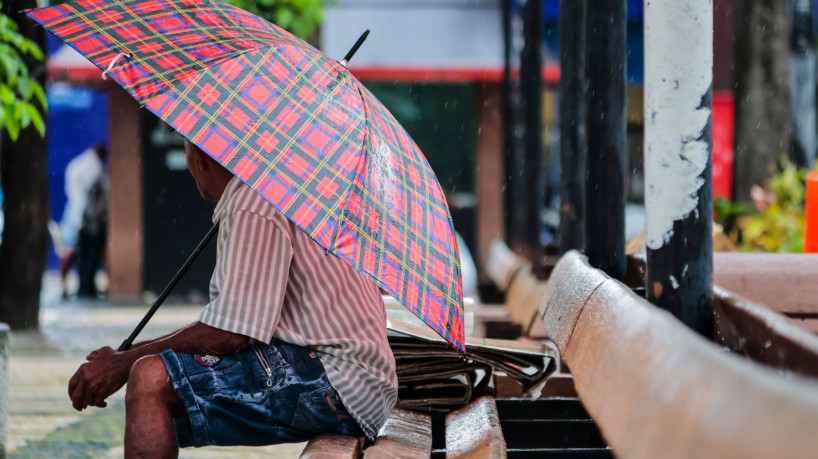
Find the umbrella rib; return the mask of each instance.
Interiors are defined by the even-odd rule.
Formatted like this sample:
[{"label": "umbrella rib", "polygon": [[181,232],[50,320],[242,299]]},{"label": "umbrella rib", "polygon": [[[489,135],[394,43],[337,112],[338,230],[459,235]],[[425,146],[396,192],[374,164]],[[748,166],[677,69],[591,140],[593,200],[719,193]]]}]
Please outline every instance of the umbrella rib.
[{"label": "umbrella rib", "polygon": [[[462,300],[458,300],[445,292],[435,284],[429,281],[426,276],[419,276],[421,283],[427,287],[436,290],[444,299],[450,303],[462,306]],[[361,97],[364,108],[364,127],[365,135],[368,134],[369,114],[371,108],[363,94],[360,87],[356,87]],[[449,334],[452,323],[452,317],[453,313],[451,309],[449,308],[447,316],[447,323],[448,329],[445,331]],[[385,244],[381,241],[371,240],[382,252],[386,251]],[[421,234],[420,239],[430,243],[430,241]],[[429,204],[428,196],[424,195],[424,200]],[[364,141],[364,146],[368,143],[371,147],[371,142]],[[379,283],[384,284],[383,287],[387,287],[383,282],[379,281]],[[394,292],[402,297],[398,292]],[[368,141],[370,139],[364,138]],[[364,151],[366,151],[365,146]],[[451,221],[449,216],[449,221]]]},{"label": "umbrella rib", "polygon": [[[365,116],[365,121],[364,119],[365,127],[369,122],[369,118],[368,114],[372,109],[367,102],[367,98],[363,94],[359,86],[357,89],[362,96],[363,104],[365,108],[364,112]],[[420,241],[429,246],[432,246],[432,242],[426,235],[420,234],[416,234]],[[425,186],[424,188],[421,201],[429,205],[433,204],[427,193]],[[383,250],[385,246],[382,244],[378,244],[378,247]],[[451,222],[451,218],[447,211],[447,219]],[[447,299],[451,300],[451,298],[444,294]],[[442,295],[444,293],[441,291]]]},{"label": "umbrella rib", "polygon": [[[345,194],[346,198],[346,203],[341,210],[338,221],[331,240],[326,250],[327,254],[332,249],[337,251],[336,243],[338,234],[348,212],[353,187],[355,186],[355,181],[353,178],[350,182]],[[368,118],[368,107],[360,90],[356,84],[356,89],[361,97],[362,104],[364,108],[364,118],[362,123],[364,136],[361,145],[361,151],[360,158],[356,167],[356,172],[361,170],[368,157],[366,147],[369,140],[367,126]]]}]

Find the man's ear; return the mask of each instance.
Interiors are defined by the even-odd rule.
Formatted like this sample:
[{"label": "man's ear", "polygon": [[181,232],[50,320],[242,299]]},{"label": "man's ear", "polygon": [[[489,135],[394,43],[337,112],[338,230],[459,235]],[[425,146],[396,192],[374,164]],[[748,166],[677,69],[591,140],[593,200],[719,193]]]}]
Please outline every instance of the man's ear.
[{"label": "man's ear", "polygon": [[200,172],[209,172],[213,165],[211,163],[212,159],[205,153],[199,150],[195,153],[194,158],[195,165]]}]

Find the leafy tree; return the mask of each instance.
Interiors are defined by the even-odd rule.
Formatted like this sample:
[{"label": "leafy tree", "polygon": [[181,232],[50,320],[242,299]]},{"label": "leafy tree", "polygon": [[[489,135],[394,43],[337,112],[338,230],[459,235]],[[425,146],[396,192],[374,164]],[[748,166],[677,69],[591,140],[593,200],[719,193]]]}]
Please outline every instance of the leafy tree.
[{"label": "leafy tree", "polygon": [[7,130],[10,137],[14,142],[18,139],[21,130],[33,124],[42,137],[45,133],[45,122],[35,101],[39,101],[41,107],[46,107],[46,97],[42,86],[30,76],[28,67],[22,56],[27,55],[39,61],[43,60],[43,54],[39,46],[33,41],[20,33],[16,23],[7,15],[0,13],[0,115],[1,125]]},{"label": "leafy tree", "polygon": [[26,18],[20,11],[38,6],[36,0],[16,0],[2,5],[0,12],[0,130],[2,137],[0,144],[0,182],[3,188],[5,225],[0,246],[0,321],[9,323],[13,329],[36,328],[38,324],[40,291],[47,258],[48,239],[47,224],[50,212],[44,116],[46,99],[43,89],[45,77],[45,66],[41,50],[44,43],[44,31]]},{"label": "leafy tree", "polygon": [[[303,39],[312,39],[317,28],[323,22],[323,8],[325,0],[221,0],[226,3],[234,5],[269,21]],[[67,0],[52,0],[51,4],[65,3]],[[328,0],[330,4],[334,4],[336,0]]]},{"label": "leafy tree", "polygon": [[307,39],[311,38],[319,25],[323,20],[323,0],[225,0],[226,2],[253,13],[289,31],[300,38]]}]

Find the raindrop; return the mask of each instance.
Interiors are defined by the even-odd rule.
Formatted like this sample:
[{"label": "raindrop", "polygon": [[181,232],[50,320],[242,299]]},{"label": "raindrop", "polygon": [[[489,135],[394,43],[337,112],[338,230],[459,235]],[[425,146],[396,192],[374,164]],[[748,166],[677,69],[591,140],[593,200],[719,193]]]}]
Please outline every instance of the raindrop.
[{"label": "raindrop", "polygon": [[671,285],[674,289],[678,289],[679,288],[679,284],[675,277],[671,275],[670,277],[669,275],[669,280],[671,284]]}]

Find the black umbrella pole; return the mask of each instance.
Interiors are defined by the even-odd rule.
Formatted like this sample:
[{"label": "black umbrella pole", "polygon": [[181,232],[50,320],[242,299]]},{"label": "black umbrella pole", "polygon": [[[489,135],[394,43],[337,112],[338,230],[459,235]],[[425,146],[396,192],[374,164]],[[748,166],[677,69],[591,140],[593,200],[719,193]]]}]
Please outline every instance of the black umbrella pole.
[{"label": "black umbrella pole", "polygon": [[154,302],[148,312],[128,338],[119,346],[118,351],[120,352],[128,350],[138,335],[147,324],[154,314],[163,303],[172,290],[178,283],[209,242],[218,232],[219,222],[216,222],[211,228],[187,260]]}]

